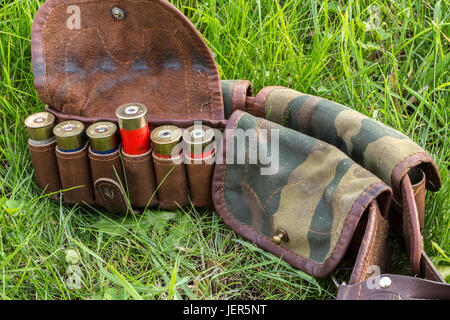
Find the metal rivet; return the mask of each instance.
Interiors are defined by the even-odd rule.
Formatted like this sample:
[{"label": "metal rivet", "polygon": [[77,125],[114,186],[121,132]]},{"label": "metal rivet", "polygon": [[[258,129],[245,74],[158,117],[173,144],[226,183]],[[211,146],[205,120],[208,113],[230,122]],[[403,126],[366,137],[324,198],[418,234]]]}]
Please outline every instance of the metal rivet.
[{"label": "metal rivet", "polygon": [[388,277],[382,277],[379,282],[380,287],[385,289],[390,287],[392,284],[392,280]]},{"label": "metal rivet", "polygon": [[123,10],[117,7],[115,7],[112,9],[112,13],[113,17],[114,17],[119,20],[123,19],[125,16],[125,14]]},{"label": "metal rivet", "polygon": [[284,229],[280,228],[279,227],[276,231],[276,234],[272,239],[275,244],[279,245],[283,242],[288,242],[289,240],[288,234],[287,233]]}]

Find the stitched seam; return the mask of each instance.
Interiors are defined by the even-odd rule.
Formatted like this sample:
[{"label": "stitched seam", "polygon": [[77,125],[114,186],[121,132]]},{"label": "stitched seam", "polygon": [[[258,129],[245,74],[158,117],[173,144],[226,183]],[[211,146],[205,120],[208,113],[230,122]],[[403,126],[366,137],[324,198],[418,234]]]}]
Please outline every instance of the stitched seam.
[{"label": "stitched seam", "polygon": [[80,155],[75,157],[65,157],[58,154],[57,155],[58,158],[66,160],[69,160],[81,158],[86,156],[86,153],[84,153]]},{"label": "stitched seam", "polygon": [[146,162],[151,159],[151,157],[147,157],[147,158],[140,160],[133,160],[125,159],[124,157],[124,162],[127,163],[127,162],[130,163],[141,163]]},{"label": "stitched seam", "polygon": [[[254,140],[256,145],[258,145],[258,136],[259,130],[261,127],[263,123],[261,121],[257,126],[255,132]],[[246,161],[245,168],[244,173],[245,171],[244,177],[244,181],[247,182],[248,170],[249,163],[250,162]],[[251,141],[252,142],[251,140],[249,144],[249,151],[251,149],[252,145],[250,145]],[[264,206],[263,208],[265,208]],[[245,144],[245,141],[244,142]]]},{"label": "stitched seam", "polygon": [[94,161],[103,162],[108,162],[116,160],[120,158],[120,156],[114,157],[116,158],[106,159],[100,159],[93,156],[89,155],[89,158]]},{"label": "stitched seam", "polygon": [[[424,153],[428,155],[425,151],[419,151],[421,152],[416,152],[412,154],[411,154],[403,159],[395,165],[391,173],[391,182],[395,182],[392,180],[394,180],[393,173],[396,171],[400,164],[402,164],[412,157],[418,154],[422,154]],[[415,166],[408,165],[405,169],[407,170]],[[401,183],[401,179],[399,179],[399,183]],[[424,161],[420,161],[421,163]]]},{"label": "stitched seam", "polygon": [[[109,56],[117,63],[122,64],[129,64],[137,60],[143,53],[144,35],[142,32],[141,37],[141,46],[140,50],[136,55],[134,58],[131,58],[127,61],[121,61],[114,57],[114,56],[110,51],[106,45],[103,35],[97,27],[94,27],[102,43],[104,48]],[[148,29],[141,29],[141,31],[148,31],[146,30],[151,29],[153,28],[148,28]]]},{"label": "stitched seam", "polygon": [[[182,47],[176,35],[178,31],[176,29],[176,31],[172,36],[178,46],[183,57],[184,62],[185,66],[184,71],[184,79],[185,85],[186,99],[188,107],[187,109],[188,113],[188,118],[191,118],[191,113],[192,105],[189,92],[190,92],[189,87],[187,71],[188,69],[188,63],[186,55],[186,51],[184,47]],[[178,21],[178,22],[179,27],[182,23]]]},{"label": "stitched seam", "polygon": [[30,151],[35,152],[41,153],[53,150],[55,149],[55,146],[52,146],[54,147],[50,147],[45,149],[33,149]]},{"label": "stitched seam", "polygon": [[[407,215],[403,214],[403,220],[406,220],[406,222],[404,221],[408,230],[409,234],[409,239],[408,239],[410,247],[410,258],[411,262],[413,262],[414,254],[417,249],[415,246],[415,242],[413,230],[412,223],[410,216],[411,215]],[[406,202],[407,205],[408,203],[406,196],[406,193],[403,187],[402,188],[402,195]],[[409,206],[407,206],[408,211],[406,212],[409,212]],[[405,210],[405,208],[402,209]],[[420,265],[419,268],[420,270]]]},{"label": "stitched seam", "polygon": [[[195,35],[195,30],[193,31],[186,27],[187,22],[182,20],[178,15],[176,15],[174,11],[166,8],[157,3],[154,4],[164,9],[164,11],[169,13],[178,23],[178,25],[182,27],[182,29],[187,31],[187,33],[191,40],[193,37],[193,32]],[[186,67],[185,69],[185,76],[186,88],[188,100],[188,106],[190,106],[188,109],[188,114],[190,118],[191,112],[191,105],[189,92],[188,88],[187,69]],[[212,69],[216,69],[216,67],[215,63],[210,55],[208,55],[209,65],[213,67]],[[213,77],[209,76],[208,77],[209,79],[208,84],[208,88],[210,95],[210,97],[212,96],[210,88],[210,84],[214,82],[210,79]],[[186,65],[187,66],[185,51],[181,48],[183,53]],[[178,42],[178,41],[174,35],[175,40]],[[204,48],[204,50],[208,51],[208,49]],[[212,106],[210,112],[212,113]],[[206,45],[204,44],[203,44],[203,48]],[[194,26],[193,29],[195,29]],[[211,102],[211,98],[210,99]]]},{"label": "stitched seam", "polygon": [[357,300],[361,299],[360,298],[361,293],[362,289],[362,284],[359,284],[359,288],[357,296]]},{"label": "stitched seam", "polygon": [[419,192],[419,191],[423,190],[425,187],[425,183],[423,183],[419,188],[418,187],[414,193],[414,198]]},{"label": "stitched seam", "polygon": [[[379,222],[376,218],[376,222],[374,228],[374,237],[371,242],[369,248],[365,261],[363,265],[363,269],[360,271],[367,270],[368,265],[370,262],[373,256],[374,248],[376,240]],[[359,280],[360,281],[362,280],[364,276],[361,271],[361,274]]]},{"label": "stitched seam", "polygon": [[46,52],[45,47],[44,34],[47,34],[47,23],[49,19],[48,18],[55,9],[58,8],[63,5],[62,4],[55,7],[52,7],[49,11],[45,17],[45,21],[42,30],[40,34],[41,42],[42,53],[45,66],[44,86],[47,98],[50,98],[48,84],[47,73],[48,75],[47,69]]},{"label": "stitched seam", "polygon": [[[365,209],[361,203],[361,199],[367,195],[368,195],[370,191],[374,190],[376,186],[384,185],[384,183],[382,182],[376,182],[370,186],[361,194],[358,197],[354,202],[352,206],[347,214],[346,221],[350,215],[348,213],[353,212],[355,205],[360,205],[361,209]],[[332,258],[334,253],[336,252],[336,248],[342,244],[344,240],[342,236],[345,230],[350,228],[347,226],[346,228],[344,220],[344,226],[342,229],[341,234],[339,238],[329,256],[324,262],[324,264],[328,262],[328,260]],[[358,218],[358,222],[361,216],[361,214]],[[362,210],[361,212],[361,213],[365,210]]]},{"label": "stitched seam", "polygon": [[382,150],[379,154],[377,161],[377,169],[380,170],[381,170],[381,164],[382,158],[387,149],[393,145],[397,144],[402,142],[403,141],[399,141],[395,140],[388,144],[384,145],[383,149]]}]

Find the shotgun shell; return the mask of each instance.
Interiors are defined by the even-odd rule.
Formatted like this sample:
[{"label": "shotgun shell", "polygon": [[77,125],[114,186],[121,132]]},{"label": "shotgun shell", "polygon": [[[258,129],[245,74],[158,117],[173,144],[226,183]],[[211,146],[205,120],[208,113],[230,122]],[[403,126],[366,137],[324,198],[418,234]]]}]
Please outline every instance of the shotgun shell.
[{"label": "shotgun shell", "polygon": [[119,140],[117,134],[118,132],[117,127],[114,123],[110,122],[98,122],[88,127],[86,133],[90,140],[91,150],[96,153],[103,154],[109,154],[117,150],[119,144]]},{"label": "shotgun shell", "polygon": [[121,134],[123,151],[127,154],[132,155],[140,155],[149,151],[151,146],[150,143],[149,130],[148,123],[146,119],[147,110],[144,104],[136,103],[131,103],[129,104],[123,105],[116,110],[116,116],[117,116]]},{"label": "shotgun shell", "polygon": [[59,124],[54,128],[53,132],[56,137],[57,143],[58,148],[64,152],[74,152],[79,150],[85,145],[84,128],[84,124],[79,121],[66,121]]},{"label": "shotgun shell", "polygon": [[203,125],[195,125],[186,129],[183,134],[184,147],[185,153],[189,158],[194,159],[202,159],[207,158],[214,155],[215,150],[215,146],[213,142],[214,138],[214,131],[210,127]]},{"label": "shotgun shell", "polygon": [[[176,126],[168,125],[164,125],[166,126],[161,126],[153,130],[151,134],[151,139],[153,143],[155,156],[162,158],[171,158],[173,150],[180,142],[182,135],[182,130]],[[180,149],[180,154],[182,151]]]},{"label": "shotgun shell", "polygon": [[31,140],[38,141],[43,141],[48,140],[54,137],[53,130],[55,126],[55,117],[53,114],[46,112],[40,112],[42,113],[37,113],[30,116],[26,118],[25,123],[27,129],[28,135]]}]

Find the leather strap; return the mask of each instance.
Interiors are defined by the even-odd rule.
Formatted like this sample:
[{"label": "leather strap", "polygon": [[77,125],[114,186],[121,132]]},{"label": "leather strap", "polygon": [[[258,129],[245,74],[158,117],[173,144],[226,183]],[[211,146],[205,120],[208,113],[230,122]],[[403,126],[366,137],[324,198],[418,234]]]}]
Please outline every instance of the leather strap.
[{"label": "leather strap", "polygon": [[409,254],[411,266],[414,275],[420,274],[420,265],[422,249],[422,240],[420,228],[419,215],[412,186],[409,175],[405,175],[401,183],[403,211],[403,233],[405,237],[407,250]]},{"label": "leather strap", "polygon": [[351,285],[339,285],[337,300],[425,300],[450,300],[450,285],[440,282],[399,275],[384,274],[374,278],[370,278],[364,281]]},{"label": "leather strap", "polygon": [[439,300],[450,300],[450,285],[447,284],[424,251],[420,232],[421,228],[420,217],[424,211],[424,173],[419,170],[416,174],[412,172],[404,177],[401,184],[402,198],[402,211],[403,230],[412,268],[413,274],[421,277],[413,277],[391,274],[385,274],[365,277],[368,273],[368,266],[375,265],[379,266],[382,273],[386,270],[380,264],[381,260],[372,258],[388,252],[384,241],[379,241],[386,238],[386,228],[379,228],[388,222],[380,215],[375,202],[371,204],[368,211],[369,217],[358,255],[349,284],[343,284],[338,287],[338,300],[420,300],[424,299]]},{"label": "leather strap", "polygon": [[421,277],[425,278],[425,279],[439,282],[446,283],[446,282],[442,276],[436,268],[430,259],[425,252],[425,251],[422,250],[420,268],[421,266]]},{"label": "leather strap", "polygon": [[[378,273],[382,273],[389,272],[390,263],[391,261],[389,253],[388,236],[388,221],[381,213],[376,199],[370,204],[366,213],[368,216],[365,226],[364,235],[360,242],[360,246],[349,284],[353,284],[365,280],[373,273],[372,267],[376,265],[379,269]],[[364,227],[364,223],[360,222],[361,226]]]},{"label": "leather strap", "polygon": [[417,210],[418,212],[418,217],[420,226],[420,230],[423,230],[425,223],[425,207],[426,185],[426,175],[421,169],[417,168],[412,168],[408,174],[410,178],[411,183]]}]

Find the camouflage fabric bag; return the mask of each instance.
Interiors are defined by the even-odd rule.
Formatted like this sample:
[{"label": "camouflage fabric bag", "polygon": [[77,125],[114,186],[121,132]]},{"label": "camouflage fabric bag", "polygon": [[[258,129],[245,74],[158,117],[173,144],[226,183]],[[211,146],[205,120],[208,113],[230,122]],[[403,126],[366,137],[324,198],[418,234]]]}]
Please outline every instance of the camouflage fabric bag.
[{"label": "camouflage fabric bag", "polygon": [[[414,273],[419,275],[422,246],[420,230],[423,226],[425,206],[425,192],[415,192],[425,187],[431,191],[438,191],[441,186],[440,176],[436,164],[429,154],[403,134],[349,108],[326,99],[304,94],[291,89],[279,87],[269,87],[263,90],[266,98],[264,104],[264,111],[268,119],[331,144],[340,149],[355,161],[378,177],[393,189],[394,195],[394,208],[401,213],[392,214],[391,223],[395,225],[401,224],[400,219],[408,222],[403,231],[406,237],[406,243]],[[414,184],[418,184],[415,191],[411,185],[410,176]],[[406,201],[416,196],[415,201]]]},{"label": "camouflage fabric bag", "polygon": [[[391,199],[391,189],[377,177],[357,164],[345,154],[330,144],[241,111],[235,111],[228,121],[223,150],[227,165],[216,165],[213,195],[216,209],[227,224],[240,234],[268,250],[282,257],[291,264],[315,276],[323,276],[333,271],[346,252],[358,223],[366,209],[372,203],[379,203],[381,215],[386,217]],[[252,161],[251,157],[261,150],[268,150],[279,155],[279,166],[265,176],[260,173],[268,167],[260,161]],[[285,233],[285,242],[276,243],[271,239],[281,231]],[[279,144],[276,151],[273,147],[274,143]]]},{"label": "camouflage fabric bag", "polygon": [[[340,285],[339,299],[377,299],[450,298],[450,290],[423,250],[421,231],[423,227],[425,204],[425,187],[432,192],[440,189],[441,182],[437,166],[428,153],[403,134],[340,104],[283,87],[266,87],[254,97],[250,81],[222,81],[225,112],[231,115],[227,124],[223,151],[226,164],[217,164],[213,184],[213,196],[216,209],[226,224],[239,234],[297,267],[315,276],[324,276],[334,270],[355,244],[358,248],[354,268],[348,285]],[[390,229],[405,238],[414,278],[388,275],[389,280],[395,279],[396,285],[371,291],[369,276],[373,266],[379,266],[382,273],[390,270],[387,234]],[[252,157],[261,150],[270,155],[275,137],[260,133],[268,130],[277,130],[279,168],[275,175],[261,175],[261,170],[267,169],[267,163],[255,161]],[[247,132],[247,136],[242,137],[242,132]]]}]

